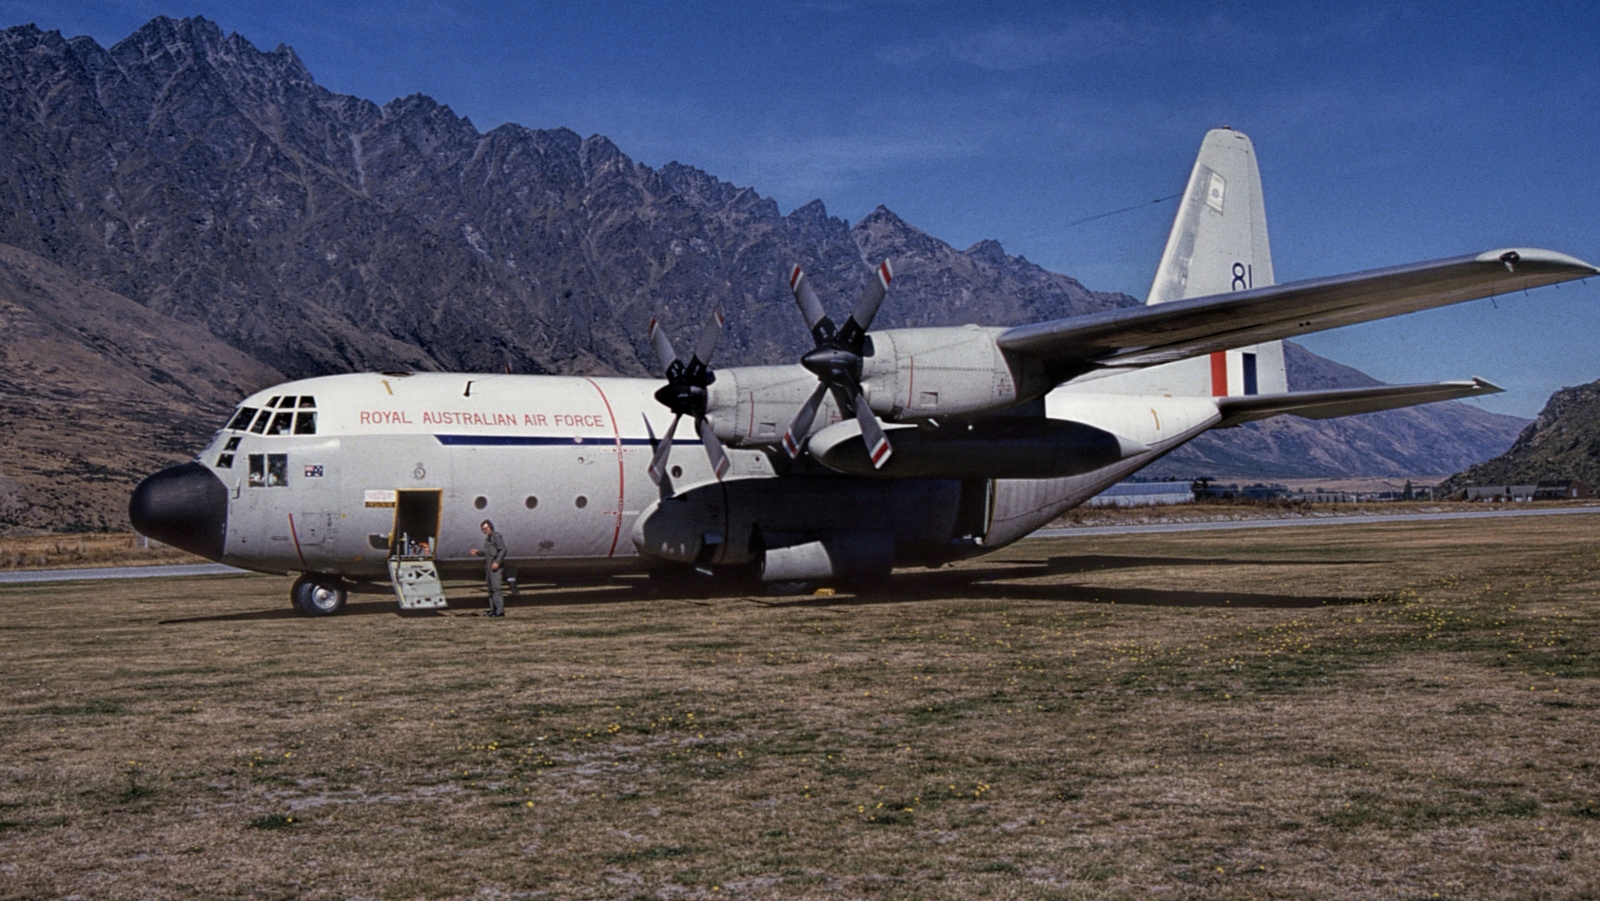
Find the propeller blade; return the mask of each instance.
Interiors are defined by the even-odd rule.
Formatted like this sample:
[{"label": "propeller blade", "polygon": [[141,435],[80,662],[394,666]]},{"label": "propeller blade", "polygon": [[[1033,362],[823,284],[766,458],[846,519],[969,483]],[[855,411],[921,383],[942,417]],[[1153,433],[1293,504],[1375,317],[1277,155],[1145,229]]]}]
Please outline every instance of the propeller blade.
[{"label": "propeller blade", "polygon": [[722,305],[719,301],[714,309],[710,320],[702,332],[693,356],[704,366],[708,366],[713,353],[722,333],[725,318]]},{"label": "propeller blade", "polygon": [[862,396],[857,394],[855,403],[856,415],[869,456],[874,468],[881,469],[889,460],[893,451],[882,427]]},{"label": "propeller blade", "polygon": [[670,371],[679,361],[669,337],[654,317],[649,324],[649,339],[654,348],[663,371]]},{"label": "propeller blade", "polygon": [[893,272],[889,260],[884,260],[874,270],[866,285],[861,298],[849,317],[863,333],[868,329],[882,302],[893,279]]},{"label": "propeller blade", "polygon": [[782,438],[782,447],[789,458],[794,459],[799,455],[801,442],[803,442],[810,428],[824,396],[828,390],[828,386],[820,383],[800,409]]},{"label": "propeller blade", "polygon": [[[655,442],[655,448],[648,470],[648,474],[653,483],[659,486],[665,476],[667,463],[672,447],[674,434],[682,415],[676,415],[671,422],[662,440]],[[654,442],[653,432],[650,428],[648,419],[646,419],[647,431],[651,431],[651,437]]]},{"label": "propeller blade", "polygon": [[730,462],[708,419],[704,417],[696,417],[696,428],[706,449],[711,466],[717,479],[721,480],[730,466]]},{"label": "propeller blade", "polygon": [[[827,337],[832,337],[833,327],[809,280],[805,275],[799,264],[792,267],[789,279],[791,289],[796,299],[807,325],[813,336],[819,343]],[[826,334],[819,334],[819,328]]]}]

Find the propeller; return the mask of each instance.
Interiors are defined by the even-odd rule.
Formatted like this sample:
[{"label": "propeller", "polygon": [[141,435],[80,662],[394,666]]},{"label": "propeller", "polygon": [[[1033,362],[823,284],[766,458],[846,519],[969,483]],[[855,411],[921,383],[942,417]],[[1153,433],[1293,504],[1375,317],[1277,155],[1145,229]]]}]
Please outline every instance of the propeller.
[{"label": "propeller", "polygon": [[686,362],[677,355],[670,340],[656,319],[649,323],[649,337],[669,383],[655,393],[655,398],[675,414],[663,437],[656,446],[648,472],[653,482],[660,485],[665,475],[676,429],[682,416],[693,417],[696,430],[705,448],[714,474],[720,481],[729,467],[729,459],[706,416],[707,388],[716,379],[708,364],[723,330],[724,312],[719,302],[702,334],[691,357]]},{"label": "propeller", "polygon": [[790,286],[814,340],[815,347],[801,358],[802,365],[818,377],[819,385],[804,403],[783,436],[782,445],[789,458],[796,458],[825,395],[831,392],[841,412],[856,417],[874,468],[882,468],[892,456],[892,449],[881,425],[865,401],[861,387],[862,355],[867,331],[893,279],[893,270],[886,259],[874,269],[859,301],[843,325],[837,327],[829,317],[800,266],[793,266],[790,275]]}]

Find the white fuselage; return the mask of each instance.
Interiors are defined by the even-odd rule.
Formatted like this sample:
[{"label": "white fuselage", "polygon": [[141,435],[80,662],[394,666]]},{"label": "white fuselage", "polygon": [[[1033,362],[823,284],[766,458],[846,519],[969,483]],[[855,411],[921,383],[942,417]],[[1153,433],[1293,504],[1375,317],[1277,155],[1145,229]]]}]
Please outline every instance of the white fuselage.
[{"label": "white fuselage", "polygon": [[[329,573],[356,579],[382,579],[395,540],[427,539],[442,571],[460,575],[482,569],[469,552],[483,542],[478,523],[490,518],[507,541],[509,564],[524,573],[604,572],[644,566],[675,556],[655,552],[637,528],[641,515],[668,503],[646,474],[652,450],[646,417],[659,437],[672,417],[653,398],[659,380],[468,374],[366,374],[320,377],[279,385],[246,398],[240,408],[271,412],[233,418],[197,459],[224,484],[228,494],[224,563],[256,571]],[[728,447],[732,466],[719,486],[692,434],[680,433],[670,460],[671,484],[678,495],[705,494],[714,523],[696,532],[728,534],[709,563],[738,563],[757,551],[744,533],[765,528],[797,532],[836,529],[867,518],[901,537],[896,564],[933,564],[1003,546],[1022,537],[1217,422],[1217,406],[1207,397],[1127,396],[1060,389],[1045,398],[1047,416],[1092,424],[1142,443],[1150,450],[1094,472],[1069,478],[985,480],[976,496],[971,485],[858,478],[822,471],[783,473],[772,447]],[[437,492],[437,529],[404,536],[396,500],[421,496],[407,492]],[[747,511],[736,497],[770,497],[772,506]],[[907,523],[885,519],[884,505],[905,506]],[[770,490],[803,481],[802,493]]]}]

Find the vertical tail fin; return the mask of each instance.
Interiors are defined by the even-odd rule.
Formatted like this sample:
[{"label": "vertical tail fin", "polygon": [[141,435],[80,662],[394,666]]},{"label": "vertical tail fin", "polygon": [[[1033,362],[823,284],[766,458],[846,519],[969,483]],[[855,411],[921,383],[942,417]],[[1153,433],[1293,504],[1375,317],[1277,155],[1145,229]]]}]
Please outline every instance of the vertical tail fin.
[{"label": "vertical tail fin", "polygon": [[1225,128],[1212,130],[1205,135],[1146,303],[1150,304],[1272,285],[1274,278],[1259,172],[1252,143],[1244,133]]},{"label": "vertical tail fin", "polygon": [[[1275,284],[1259,171],[1252,142],[1244,133],[1224,128],[1209,131],[1204,138],[1147,299],[1148,305]],[[1281,342],[1272,342],[1154,368],[1149,374],[1176,394],[1234,395],[1279,393],[1287,390]]]}]

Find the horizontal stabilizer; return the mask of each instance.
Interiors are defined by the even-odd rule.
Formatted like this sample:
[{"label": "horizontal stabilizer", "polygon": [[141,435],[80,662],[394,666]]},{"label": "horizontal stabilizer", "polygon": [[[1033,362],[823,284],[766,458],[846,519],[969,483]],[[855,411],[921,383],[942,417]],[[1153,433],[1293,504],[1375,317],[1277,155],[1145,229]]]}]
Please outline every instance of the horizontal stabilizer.
[{"label": "horizontal stabilizer", "polygon": [[1479,254],[1169,302],[1011,328],[999,335],[998,345],[1008,353],[1039,360],[1058,383],[1097,370],[1135,369],[1396,315],[1582,278],[1600,273],[1593,265],[1557,252],[1534,249],[1498,249]]},{"label": "horizontal stabilizer", "polygon": [[1216,401],[1223,417],[1217,427],[1226,427],[1283,414],[1292,414],[1311,419],[1326,419],[1428,403],[1501,393],[1503,389],[1475,376],[1472,380],[1406,385],[1384,385],[1371,387],[1249,396],[1219,397]]}]

